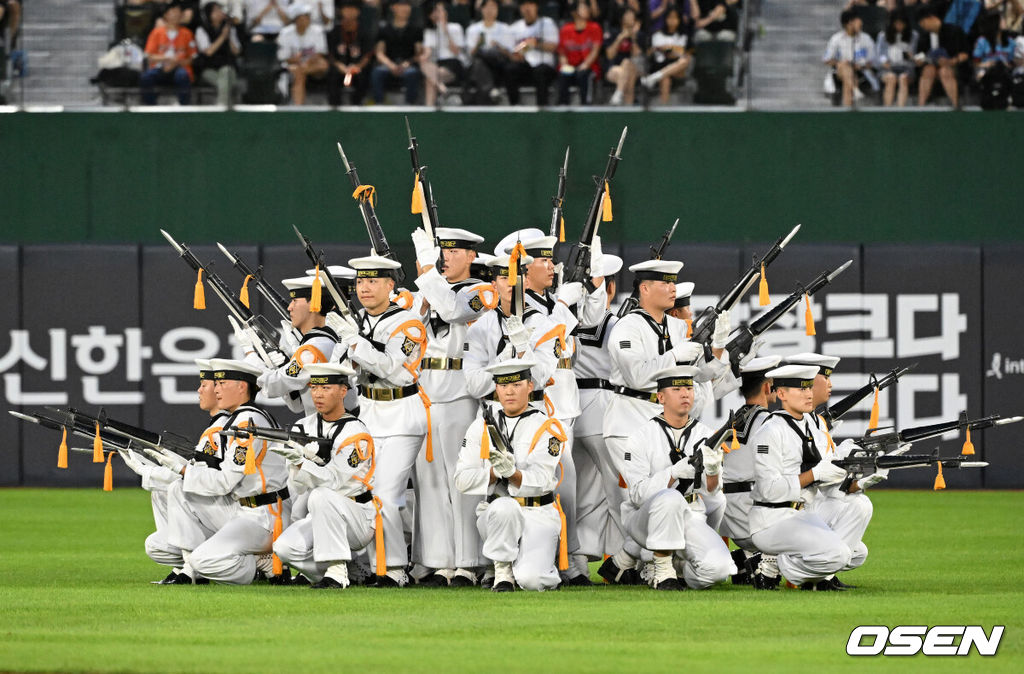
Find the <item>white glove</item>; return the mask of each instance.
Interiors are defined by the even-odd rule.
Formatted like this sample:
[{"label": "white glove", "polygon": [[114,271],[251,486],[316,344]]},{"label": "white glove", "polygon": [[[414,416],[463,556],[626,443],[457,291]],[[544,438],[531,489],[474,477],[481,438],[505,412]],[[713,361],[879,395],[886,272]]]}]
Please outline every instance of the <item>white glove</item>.
[{"label": "white glove", "polygon": [[591,247],[591,270],[600,270],[603,265],[603,248],[600,235],[594,235]]},{"label": "white glove", "polygon": [[303,453],[304,446],[297,442],[290,440],[285,443],[270,443],[267,448],[272,452],[282,457],[290,463],[295,464],[301,463],[304,458]]},{"label": "white glove", "polygon": [[731,331],[731,323],[729,311],[723,311],[716,320],[711,346],[715,349],[724,349],[728,342],[728,338]]},{"label": "white glove", "polygon": [[272,367],[279,368],[283,366],[289,359],[285,354],[278,350],[274,350],[266,353]]},{"label": "white glove", "polygon": [[821,482],[823,484],[831,484],[840,482],[848,475],[846,470],[837,466],[830,460],[825,459],[821,461],[811,469],[812,475],[815,481]]},{"label": "white glove", "polygon": [[429,266],[436,266],[441,253],[440,248],[435,245],[434,239],[430,236],[421,228],[416,228],[412,233],[412,238],[415,250],[417,263],[422,268]]},{"label": "white glove", "polygon": [[281,329],[279,345],[281,350],[286,353],[293,353],[299,348],[300,344],[295,335],[295,330],[289,320],[281,320],[280,324]]},{"label": "white glove", "polygon": [[132,471],[141,476],[147,471],[147,468],[152,468],[152,466],[145,463],[130,449],[118,449],[118,454],[124,462]]},{"label": "white glove", "polygon": [[320,447],[318,442],[312,441],[303,445],[302,453],[305,459],[317,462],[318,464],[322,465],[323,461],[318,454]]},{"label": "white glove", "polygon": [[521,319],[515,315],[504,319],[504,326],[510,342],[517,354],[525,351],[529,344],[529,333],[523,324]]},{"label": "white glove", "polygon": [[689,341],[682,341],[674,346],[671,352],[676,363],[684,363],[688,364],[694,362],[703,355],[703,349],[701,344]]},{"label": "white glove", "polygon": [[722,466],[724,452],[719,448],[711,448],[705,444],[700,447],[703,457],[703,464],[705,476],[715,476],[720,474]]},{"label": "white glove", "polygon": [[695,471],[693,466],[684,457],[670,467],[670,476],[676,479],[691,479],[695,477]]},{"label": "white glove", "polygon": [[556,292],[556,299],[571,307],[578,303],[583,298],[583,284],[579,282],[572,282],[561,285]]},{"label": "white glove", "polygon": [[188,464],[183,458],[171,452],[166,451],[158,451],[146,448],[143,451],[161,465],[169,469],[174,472],[179,473]]},{"label": "white glove", "polygon": [[502,478],[507,478],[512,476],[516,470],[514,460],[511,454],[505,451],[492,447],[490,451],[489,459],[495,473]]},{"label": "white glove", "polygon": [[337,312],[332,311],[327,314],[326,321],[326,325],[332,329],[345,344],[350,344],[359,334],[358,327],[352,319],[343,317]]},{"label": "white glove", "polygon": [[757,356],[758,351],[762,348],[765,343],[765,339],[761,338],[757,338],[753,342],[749,351],[740,359],[739,363],[741,367],[746,365],[751,360]]},{"label": "white glove", "polygon": [[228,320],[231,325],[236,339],[244,354],[248,355],[256,350],[255,345],[257,341],[252,331],[247,328],[243,328],[239,322],[232,316],[228,316]]},{"label": "white glove", "polygon": [[878,469],[876,472],[866,476],[857,480],[857,484],[862,492],[873,486],[887,479],[889,471],[888,469]]}]

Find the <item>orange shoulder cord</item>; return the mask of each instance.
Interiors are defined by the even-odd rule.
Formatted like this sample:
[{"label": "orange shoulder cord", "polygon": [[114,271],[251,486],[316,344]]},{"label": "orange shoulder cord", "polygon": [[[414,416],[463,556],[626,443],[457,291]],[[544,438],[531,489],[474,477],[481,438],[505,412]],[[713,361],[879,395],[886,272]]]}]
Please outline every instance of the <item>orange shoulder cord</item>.
[{"label": "orange shoulder cord", "polygon": [[405,310],[411,310],[414,303],[414,298],[411,292],[407,290],[403,290],[394,297],[394,302],[401,308]]},{"label": "orange shoulder cord", "polygon": [[300,369],[304,367],[306,363],[301,360],[301,356],[308,353],[313,355],[312,363],[324,363],[328,361],[328,358],[317,348],[311,344],[305,344],[300,346],[293,354],[292,359],[299,365]]},{"label": "orange shoulder cord", "polygon": [[250,308],[250,301],[248,289],[248,285],[249,281],[253,278],[252,275],[246,275],[241,289],[239,295],[239,299],[242,304],[248,308]]},{"label": "orange shoulder cord", "polygon": [[495,309],[498,306],[499,300],[498,294],[493,284],[489,283],[484,283],[474,287],[474,289],[485,308],[491,310]]},{"label": "orange shoulder cord", "polygon": [[[370,467],[364,478],[353,475],[354,479],[364,484],[368,491],[372,491],[371,481],[375,470],[375,450],[372,437],[366,433],[360,433],[351,436],[338,446],[334,454],[340,454],[342,449],[350,445],[354,445],[360,461],[370,460]],[[386,575],[386,558],[382,517],[381,510],[382,506],[379,498],[374,496],[372,500],[375,510],[375,521],[376,575],[381,576]]]},{"label": "orange shoulder cord", "polygon": [[103,491],[109,492],[113,491],[112,472],[112,468],[111,461],[116,452],[108,452],[107,458],[104,470],[103,483]]},{"label": "orange shoulder cord", "polygon": [[835,453],[835,444],[828,427],[827,423],[822,415],[818,415],[818,418],[821,420],[823,429],[827,439],[828,447],[828,453],[830,454]]},{"label": "orange shoulder cord", "polygon": [[560,349],[564,353],[567,348],[565,337],[565,324],[558,324],[553,328],[539,338],[537,342],[537,347],[547,341],[558,337]]},{"label": "orange shoulder cord", "polygon": [[[560,524],[558,559],[558,568],[563,571],[568,569],[567,538],[567,526],[566,517],[561,505],[560,495],[556,495],[554,504],[559,514]],[[549,417],[539,428],[532,439],[528,453],[532,453],[541,437],[547,432],[560,442],[565,443],[567,438],[564,428],[557,418]],[[560,484],[565,471],[559,479]],[[561,458],[558,466],[561,470]]]},{"label": "orange shoulder cord", "polygon": [[67,427],[62,427],[62,439],[59,448],[57,466],[58,468],[67,469],[68,467],[68,449],[66,440],[67,436]]},{"label": "orange shoulder cord", "polygon": [[[263,440],[263,449],[256,456],[253,446],[256,436],[250,436],[246,442],[246,462],[243,474],[252,474],[258,472],[261,482],[261,493],[266,493],[266,478],[261,466],[268,450],[269,441]],[[276,541],[283,531],[283,506],[282,499],[277,497],[276,508],[272,505],[267,505],[268,510],[274,518],[272,534],[272,543]],[[276,554],[272,554],[272,570],[274,575],[281,575],[283,571],[283,565],[280,559]],[[248,425],[248,421],[244,421],[238,424],[240,428]],[[238,438],[234,438],[237,443]]]},{"label": "orange shoulder cord", "polygon": [[[413,375],[414,380],[418,379],[418,369],[426,351],[427,334],[423,323],[417,319],[410,319],[397,327],[389,336],[389,340],[400,332],[407,338],[419,346],[418,355],[413,363],[402,363],[404,367]],[[433,455],[431,421],[431,402],[425,392],[420,385],[418,393],[424,405],[428,430],[426,442],[426,461],[433,462]],[[418,333],[417,335],[409,331],[414,328]]]}]

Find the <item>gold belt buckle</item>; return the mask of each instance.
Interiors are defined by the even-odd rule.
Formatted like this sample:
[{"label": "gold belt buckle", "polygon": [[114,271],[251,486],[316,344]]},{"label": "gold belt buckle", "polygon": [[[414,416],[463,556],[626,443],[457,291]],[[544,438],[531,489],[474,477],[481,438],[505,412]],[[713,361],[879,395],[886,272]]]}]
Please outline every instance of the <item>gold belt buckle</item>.
[{"label": "gold belt buckle", "polygon": [[524,497],[513,497],[516,502],[521,506],[525,507],[527,499]]},{"label": "gold belt buckle", "polygon": [[805,505],[806,504],[802,501],[798,502],[794,502],[791,507],[795,510],[799,511],[804,509]]},{"label": "gold belt buckle", "polygon": [[560,358],[557,363],[557,369],[571,369],[572,365],[571,358]]}]

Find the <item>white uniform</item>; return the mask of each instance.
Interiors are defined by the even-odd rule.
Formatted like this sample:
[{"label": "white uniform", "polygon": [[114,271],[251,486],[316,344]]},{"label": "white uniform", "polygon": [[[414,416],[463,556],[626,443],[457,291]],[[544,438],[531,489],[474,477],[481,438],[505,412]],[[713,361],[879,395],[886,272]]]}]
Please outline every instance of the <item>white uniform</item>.
[{"label": "white uniform", "polygon": [[[469,427],[459,457],[455,478],[457,489],[469,495],[488,498],[479,504],[477,524],[483,541],[483,555],[493,562],[513,562],[512,572],[518,585],[526,590],[543,590],[556,588],[561,582],[555,561],[559,553],[559,533],[562,528],[559,510],[553,501],[553,492],[558,483],[557,470],[560,455],[566,436],[558,420],[548,417],[538,410],[531,408],[517,417],[506,417],[500,409],[495,415],[499,430],[507,441],[517,469],[522,472],[521,486],[517,487],[502,479],[490,485],[491,462],[480,457],[484,422],[480,416]],[[537,498],[545,505],[530,505],[515,499]]]},{"label": "white uniform", "polygon": [[492,285],[472,278],[452,285],[434,268],[418,277],[419,299],[429,302],[429,315],[425,321],[428,337],[426,353],[421,366],[420,383],[431,402],[431,429],[435,442],[434,461],[428,463],[422,453],[416,459],[417,507],[415,512],[416,524],[413,542],[413,560],[431,569],[472,568],[484,565],[475,523],[477,499],[467,497],[455,488],[454,475],[462,440],[477,411],[477,403],[467,391],[463,359],[465,339],[470,324],[485,315],[497,298]]},{"label": "white uniform", "polygon": [[318,413],[301,419],[293,425],[292,430],[314,437],[331,441],[327,464],[321,465],[308,459],[290,468],[292,485],[301,492],[308,493],[308,514],[288,527],[274,544],[274,552],[286,563],[300,571],[312,582],[319,582],[332,564],[351,561],[353,551],[361,550],[374,539],[376,510],[372,501],[373,443],[368,430],[358,419],[347,414],[334,422],[325,421]]},{"label": "white uniform", "polygon": [[801,489],[798,475],[814,466],[820,458],[820,448],[827,445],[827,440],[808,415],[798,421],[782,410],[772,414],[749,441],[755,448],[754,462],[755,476],[749,520],[753,544],[763,553],[778,556],[779,571],[793,584],[822,581],[834,573],[853,567],[851,548],[816,514],[805,505],[818,497],[818,488],[813,485]]},{"label": "white uniform", "polygon": [[754,462],[754,449],[750,442],[753,436],[770,415],[762,406],[745,405],[736,413],[743,418],[736,428],[737,440],[740,446],[726,453],[723,462],[723,491],[726,501],[725,512],[718,530],[721,535],[731,538],[736,545],[753,553],[756,549],[751,540],[749,516],[752,505],[752,490],[755,477]]},{"label": "white uniform", "polygon": [[[338,339],[336,334],[328,327],[317,327],[311,329],[303,336],[299,346],[285,364],[278,368],[265,371],[258,379],[258,384],[262,392],[270,397],[281,397],[292,412],[308,414],[315,413],[308,385],[309,375],[304,372],[304,366],[313,363],[325,363],[331,360]],[[247,358],[248,362],[255,363],[252,358]]]},{"label": "white uniform", "polygon": [[[504,326],[504,320],[509,317],[499,307],[486,313],[467,330],[463,352],[463,366],[467,391],[475,399],[491,398],[495,390],[493,376],[485,369],[488,365],[515,357]],[[524,311],[523,324],[531,333],[528,352],[523,357],[537,362],[531,369],[531,375],[535,388],[533,399],[539,403],[543,398],[543,390],[557,368],[557,361],[551,349],[539,349],[537,343],[538,339],[553,327],[550,321],[540,312],[531,307]]]},{"label": "white uniform", "polygon": [[[712,430],[692,417],[683,428],[674,428],[660,415],[645,423],[628,441],[626,452],[611,455],[617,469],[627,484],[628,499],[622,504],[622,521],[627,534],[635,544],[652,551],[675,551],[682,567],[682,575],[689,588],[703,589],[722,581],[737,572],[727,547],[708,522],[708,517],[723,507],[720,488],[710,493],[705,484],[695,485],[692,469],[689,478],[674,479],[670,474],[674,463],[688,460],[702,441],[712,434]],[[639,557],[628,545],[625,550],[635,557]]]},{"label": "white uniform", "polygon": [[[268,442],[255,438],[222,437],[223,458],[219,470],[201,463],[187,467],[182,486],[187,501],[195,497],[229,497],[236,501],[233,516],[209,538],[193,550],[190,563],[196,573],[211,580],[231,584],[249,584],[254,579],[256,568],[255,555],[271,553],[275,524],[283,528],[283,523],[289,521],[291,505],[286,488],[288,473],[284,459],[268,450]],[[270,414],[249,402],[240,406],[223,421],[224,426],[278,426]],[[243,473],[248,447],[255,457],[255,471],[250,474]]]},{"label": "white uniform", "polygon": [[360,418],[373,436],[377,464],[374,482],[376,496],[381,500],[387,567],[403,569],[409,562],[400,511],[406,500],[406,487],[418,453],[422,450],[429,429],[427,400],[417,386],[418,368],[426,335],[423,323],[412,313],[392,304],[379,316],[369,316],[364,310],[359,313],[360,333],[349,352],[351,363],[358,371]]}]

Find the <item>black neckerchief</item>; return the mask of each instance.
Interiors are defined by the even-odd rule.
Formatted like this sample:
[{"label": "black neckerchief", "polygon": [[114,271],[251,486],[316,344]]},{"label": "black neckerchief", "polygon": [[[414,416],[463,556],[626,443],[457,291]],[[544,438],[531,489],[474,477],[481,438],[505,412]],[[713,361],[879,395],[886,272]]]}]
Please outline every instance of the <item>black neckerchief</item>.
[{"label": "black neckerchief", "polygon": [[735,414],[734,419],[737,436],[737,441],[741,444],[746,444],[750,437],[751,430],[755,421],[763,414],[768,414],[768,412],[763,406],[752,404],[744,404]]},{"label": "black neckerchief", "polygon": [[384,344],[373,339],[373,335],[376,328],[382,320],[398,312],[405,310],[392,302],[385,311],[376,316],[370,316],[364,308],[359,318],[359,329],[361,334],[379,351],[384,352]]},{"label": "black neckerchief", "polygon": [[[673,465],[686,458],[685,449],[696,422],[696,418],[690,417],[682,429],[672,426],[662,414],[654,417],[666,438],[669,446],[669,458]],[[685,494],[693,484],[694,480],[679,478],[677,482],[676,489]],[[683,430],[680,440],[677,446],[673,432]]]},{"label": "black neckerchief", "polygon": [[[238,406],[234,412],[221,412],[228,416],[224,421],[222,428],[227,429],[233,425],[238,415],[244,411],[253,412],[258,413],[266,419],[270,428],[279,429],[280,427],[276,421],[270,413],[259,406],[251,402],[247,402]],[[219,435],[221,439],[221,451],[223,452],[228,445],[230,438],[222,433]]]},{"label": "black neckerchief", "polygon": [[809,422],[806,417],[802,420],[805,425],[805,429],[801,429],[799,423],[787,411],[777,411],[772,414],[783,418],[796,434],[800,437],[802,445],[802,456],[800,468],[801,473],[805,472],[821,461],[822,457],[809,430]]},{"label": "black neckerchief", "polygon": [[642,317],[658,337],[658,354],[663,355],[672,349],[672,345],[667,322],[667,314],[663,315],[661,323],[656,322],[645,309],[635,309],[629,314],[636,314]]},{"label": "black neckerchief", "polygon": [[304,344],[316,337],[324,337],[336,342],[338,341],[338,336],[330,327],[324,326],[311,328],[307,333],[303,335],[300,344]]},{"label": "black neckerchief", "polygon": [[602,321],[597,324],[589,328],[577,327],[576,332],[580,343],[585,346],[598,348],[602,348],[607,332],[607,327],[613,315],[609,310]]},{"label": "black neckerchief", "polygon": [[544,306],[548,315],[552,314],[556,300],[550,297],[546,290],[543,295],[539,294],[535,291],[531,290],[526,290],[525,292],[543,306]]},{"label": "black neckerchief", "polygon": [[[505,329],[503,320],[510,317],[504,313],[499,305],[494,310],[497,316],[497,321],[500,333],[500,335],[495,352],[495,356],[500,356],[503,352],[509,342],[508,336]],[[522,320],[525,326],[526,320],[536,313],[541,313],[537,309],[527,305],[524,309],[524,314]]]}]

